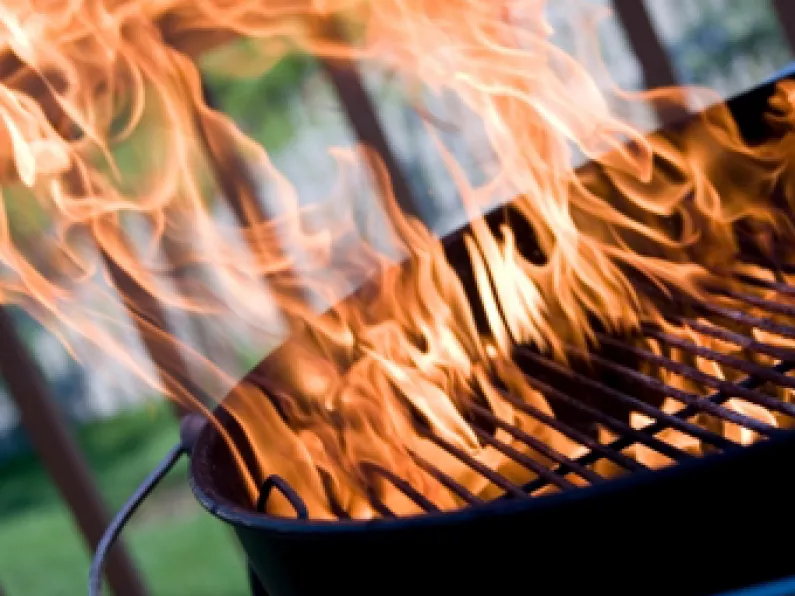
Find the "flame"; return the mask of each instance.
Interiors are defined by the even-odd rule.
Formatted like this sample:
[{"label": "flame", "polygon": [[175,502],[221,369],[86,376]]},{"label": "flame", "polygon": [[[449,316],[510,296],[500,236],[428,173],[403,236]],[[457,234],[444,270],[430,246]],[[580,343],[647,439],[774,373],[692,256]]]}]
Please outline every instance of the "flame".
[{"label": "flame", "polygon": [[[84,338],[181,404],[198,408],[196,386],[217,399],[233,387],[224,405],[235,417],[256,457],[256,470],[240,465],[252,498],[265,475],[278,473],[300,492],[314,518],[381,516],[372,496],[398,515],[418,512],[420,507],[390,486],[390,478],[402,477],[439,509],[459,508],[465,501],[428,470],[439,469],[477,498],[494,498],[503,490],[450,453],[456,451],[522,485],[538,473],[517,463],[516,453],[551,463],[499,424],[507,423],[571,458],[588,450],[501,396],[507,393],[550,420],[555,412],[513,359],[516,346],[525,344],[565,362],[570,349],[593,346],[596,328],[625,335],[652,321],[699,346],[710,340],[694,330],[666,323],[652,294],[701,295],[706,284],[737,268],[738,224],[746,226],[758,251],[768,251],[772,236],[792,239],[793,179],[788,165],[793,154],[793,84],[784,82],[771,102],[769,120],[778,133],[766,143],[749,146],[725,108],[714,108],[678,133],[646,136],[618,117],[586,67],[550,42],[552,32],[540,0],[344,0],[129,2],[71,0],[6,3],[0,10],[2,179],[0,300],[21,306],[58,334],[77,357],[76,338]],[[367,147],[333,148],[340,181],[326,201],[307,206],[267,153],[225,116],[205,105],[195,56],[209,45],[245,37],[262,60],[237,62],[229,49],[207,60],[231,76],[254,77],[297,49],[334,64],[365,62],[400,74],[418,106],[427,95],[454,97],[482,131],[484,181],[476,183],[429,118],[427,130],[472,222],[461,241],[469,277],[451,264],[447,246],[399,208],[386,167]],[[240,382],[213,357],[168,332],[154,306],[193,317],[225,334],[232,320],[244,325],[261,343],[291,338],[269,358],[268,368]],[[166,362],[153,371],[127,349],[133,326]],[[256,170],[275,197],[276,213],[266,215],[248,177]],[[774,425],[775,414],[738,398],[726,403],[727,408]],[[370,218],[356,218],[355,183],[369,175]],[[696,439],[670,429],[659,438],[696,454],[704,448]],[[639,99],[616,93],[615,100],[684,102],[681,91],[657,91]],[[482,213],[515,196],[504,222],[491,226]],[[642,446],[628,450],[639,462],[655,467],[671,463]],[[727,423],[722,434],[743,445],[758,439],[749,430]],[[697,357],[696,368],[719,379],[733,374],[717,363]],[[211,199],[218,186],[231,204],[237,223],[223,224],[223,206]],[[491,436],[471,421],[477,410],[496,419]],[[693,389],[690,381],[663,370],[654,373],[675,387]],[[575,149],[593,161],[579,172],[572,168]],[[270,513],[292,515],[288,502],[276,498]],[[631,412],[630,425],[639,429],[651,422],[641,412]],[[131,308],[126,318],[112,286],[121,291]],[[135,168],[120,168],[122,157],[134,157]],[[679,406],[668,399],[661,409],[674,414]],[[663,348],[648,339],[646,348],[661,354]],[[515,450],[510,458],[491,439]],[[177,275],[187,269],[197,272],[195,279]],[[778,188],[784,205],[770,199]],[[709,96],[694,90],[688,100]]]}]

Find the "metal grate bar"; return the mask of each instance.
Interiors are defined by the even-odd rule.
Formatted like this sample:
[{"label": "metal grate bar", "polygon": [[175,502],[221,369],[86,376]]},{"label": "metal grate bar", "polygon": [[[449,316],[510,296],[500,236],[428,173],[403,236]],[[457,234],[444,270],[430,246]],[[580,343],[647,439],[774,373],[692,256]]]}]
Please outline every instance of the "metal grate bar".
[{"label": "metal grate bar", "polygon": [[[693,423],[679,419],[641,400],[611,388],[600,382],[570,370],[553,361],[544,361],[545,366],[571,378],[580,384],[596,390],[605,395],[615,399],[654,419],[663,420],[672,427],[685,433],[703,440],[723,449],[732,446],[732,442]],[[585,352],[576,348],[570,347],[570,352],[586,355],[594,362],[621,374],[629,370],[610,361]],[[621,342],[616,341],[617,345],[624,346]]]},{"label": "metal grate bar", "polygon": [[[576,398],[572,397],[533,377],[525,375],[527,383],[543,393],[545,398],[558,401],[579,410],[588,415],[591,419],[620,434],[633,437],[636,442],[642,443],[654,450],[677,461],[682,461],[692,459],[692,455],[658,439],[633,428],[629,425],[607,415],[595,408],[581,402]],[[525,348],[518,348],[517,353],[517,359],[537,359],[538,363],[546,361]]]},{"label": "metal grate bar", "polygon": [[[776,429],[764,423],[724,407],[703,397],[677,388],[667,384],[660,380],[622,365],[612,362],[595,355],[591,357],[596,362],[605,367],[625,375],[650,389],[667,396],[695,409],[739,425],[746,427],[762,434],[772,434]],[[632,348],[651,361],[664,358],[638,348]],[[732,383],[732,393],[742,388],[736,389]]]},{"label": "metal grate bar", "polygon": [[396,513],[389,508],[386,504],[382,502],[373,489],[368,492],[368,500],[371,505],[378,514],[385,518],[394,518],[398,517]]},{"label": "metal grate bar", "polygon": [[330,506],[331,512],[340,519],[349,519],[350,515],[345,510],[340,502],[334,489],[332,478],[328,472],[322,468],[314,466],[318,473]]},{"label": "metal grate bar", "polygon": [[752,285],[768,289],[774,290],[778,293],[791,296],[795,296],[795,286],[783,282],[764,280],[745,274],[736,274],[734,278],[749,285]]},{"label": "metal grate bar", "polygon": [[[620,437],[607,446],[612,450],[623,450],[637,443],[631,437]],[[604,458],[600,453],[591,451],[576,460],[582,465],[591,465]],[[675,413],[676,418],[689,418],[697,414],[698,410],[690,405]],[[641,429],[650,434],[656,434],[666,429],[666,425],[660,422],[655,422]],[[737,384],[753,389],[761,385],[764,381],[755,377],[748,377]],[[703,399],[719,403],[726,401],[730,397],[719,391]],[[795,367],[794,363],[784,362],[771,367],[782,374]],[[534,492],[545,485],[543,479],[537,479],[525,487],[529,492]]]},{"label": "metal grate bar", "polygon": [[704,324],[698,321],[676,317],[675,321],[689,327],[694,330],[717,339],[730,343],[747,350],[764,354],[783,361],[791,360],[795,361],[795,350],[778,346],[771,345],[757,340],[740,333],[708,324]]},{"label": "metal grate bar", "polygon": [[775,314],[779,314],[791,317],[795,317],[795,306],[787,303],[780,302],[776,302],[760,297],[730,289],[723,288],[718,291],[725,296],[762,309]]},{"label": "metal grate bar", "polygon": [[412,457],[420,467],[444,486],[461,499],[470,504],[482,504],[484,501],[476,496],[464,486],[457,482],[451,477],[435,466],[420,456],[415,453],[411,453]]},{"label": "metal grate bar", "polygon": [[[752,376],[750,376],[737,383],[736,385],[751,389],[755,389],[764,384],[765,380]],[[720,390],[703,399],[719,404],[726,401],[731,397]],[[697,409],[691,406],[688,406],[674,414],[678,418],[688,418],[693,416],[698,413]],[[770,367],[778,372],[785,373],[795,368],[795,363],[791,362],[782,362]],[[645,432],[658,433],[665,428],[661,425],[654,423],[644,428]]]},{"label": "metal grate bar", "polygon": [[510,434],[516,439],[522,442],[544,456],[552,460],[586,480],[592,483],[603,481],[604,478],[592,470],[576,463],[576,461],[567,457],[555,449],[513,425],[501,419],[490,411],[475,404],[468,406],[479,415],[485,417],[490,421]]},{"label": "metal grate bar", "polygon": [[505,490],[507,494],[517,498],[526,498],[529,496],[523,491],[521,487],[511,482],[458,447],[432,433],[429,433],[425,436],[429,439],[487,479],[495,485]]},{"label": "metal grate bar", "polygon": [[795,328],[785,324],[777,322],[769,318],[752,315],[735,309],[719,306],[713,303],[705,302],[692,301],[692,304],[698,308],[719,316],[749,327],[755,327],[778,335],[790,339],[795,339]]},{"label": "metal grate bar", "polygon": [[[388,481],[418,506],[426,512],[439,511],[439,508],[432,502],[413,487],[410,483],[381,466],[370,462],[360,464],[361,469],[367,475],[377,475],[382,477]],[[375,495],[375,491],[370,490],[371,503],[387,510],[394,516],[394,513]]]},{"label": "metal grate bar", "polygon": [[[691,367],[668,358],[638,347],[625,345],[601,334],[597,334],[598,339],[608,345],[612,345],[659,365],[677,374],[684,376],[713,389],[720,390],[729,395],[750,401],[789,415],[795,415],[795,406],[759,392],[739,386],[732,382],[709,375]],[[708,402],[710,408],[721,412],[720,417],[725,420],[742,425],[758,432],[768,433],[774,428],[755,419],[712,403]],[[593,361],[603,362],[611,367],[621,367],[616,364],[595,356]],[[763,379],[769,375],[758,375]],[[707,410],[710,414],[715,415],[712,410]],[[756,375],[752,370],[751,374]]]},{"label": "metal grate bar", "polygon": [[[506,401],[518,409],[558,431],[586,447],[592,452],[601,454],[598,459],[605,458],[628,470],[637,471],[648,469],[646,467],[633,459],[602,444],[595,439],[526,403],[505,392],[501,392],[501,397]],[[574,461],[584,466],[582,459],[578,458]]]},{"label": "metal grate bar", "polygon": [[555,473],[531,458],[512,447],[496,439],[481,429],[475,427],[474,431],[479,438],[485,443],[493,447],[509,457],[529,470],[534,472],[540,477],[547,479],[550,483],[555,485],[562,489],[568,489],[575,488],[574,484],[567,480],[561,475]]},{"label": "metal grate bar", "polygon": [[781,374],[768,367],[735,356],[722,353],[693,343],[662,331],[647,329],[645,334],[666,344],[680,348],[693,354],[713,361],[749,375],[756,376],[774,384],[784,387],[795,388],[795,378]]}]

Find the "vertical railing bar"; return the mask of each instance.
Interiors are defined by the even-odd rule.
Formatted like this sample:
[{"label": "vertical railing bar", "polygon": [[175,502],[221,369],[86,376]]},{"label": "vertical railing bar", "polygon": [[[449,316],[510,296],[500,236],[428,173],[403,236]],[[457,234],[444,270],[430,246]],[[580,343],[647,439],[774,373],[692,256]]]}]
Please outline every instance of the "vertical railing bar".
[{"label": "vertical railing bar", "polygon": [[790,0],[772,0],[772,6],[774,11],[778,17],[784,34],[790,46],[791,50],[795,53],[795,4]]},{"label": "vertical railing bar", "polygon": [[[380,122],[374,105],[363,83],[359,69],[353,61],[337,58],[325,58],[320,60],[321,65],[332,83],[347,119],[360,142],[372,149],[378,154],[389,176],[394,197],[404,214],[417,217],[421,216],[421,205],[412,188],[401,165],[396,157]],[[324,33],[329,39],[343,41],[345,35],[339,22],[332,17],[324,21],[322,25]]]},{"label": "vertical railing bar", "polygon": [[[626,34],[629,43],[640,64],[645,88],[650,89],[665,87],[677,86],[677,78],[669,55],[656,29],[643,0],[612,0],[613,7],[620,23]],[[662,103],[654,102],[654,107],[663,124],[679,121],[688,116],[689,111],[683,106],[666,101]]]}]

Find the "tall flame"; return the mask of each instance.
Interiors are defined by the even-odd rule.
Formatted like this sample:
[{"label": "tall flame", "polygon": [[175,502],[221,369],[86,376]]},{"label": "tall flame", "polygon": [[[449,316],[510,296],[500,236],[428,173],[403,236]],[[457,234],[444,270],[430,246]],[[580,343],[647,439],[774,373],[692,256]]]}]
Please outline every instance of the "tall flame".
[{"label": "tall flame", "polygon": [[[194,386],[165,369],[158,376],[126,349],[127,328],[105,276],[131,299],[122,281],[169,309],[215,321],[242,320],[263,335],[283,333],[269,304],[276,304],[293,338],[273,356],[267,380],[239,384],[226,401],[256,453],[259,471],[240,468],[252,490],[259,474],[279,473],[301,492],[313,516],[332,517],[332,501],[356,518],[376,515],[367,497],[374,465],[408,479],[442,509],[461,505],[421,464],[431,460],[475,494],[493,495],[497,489],[439,446],[438,440],[522,481],[532,477],[481,438],[465,414],[473,404],[572,455],[577,448],[568,439],[499,399],[504,388],[550,417],[553,411],[510,358],[516,344],[529,344],[563,359],[568,346],[589,346],[595,323],[611,332],[629,331],[660,317],[644,286],[698,294],[704,281],[731,268],[738,250],[737,222],[754,231],[761,250],[772,233],[792,235],[791,223],[768,198],[777,184],[791,203],[792,86],[782,84],[770,110],[781,137],[760,146],[747,146],[727,110],[712,109],[693,134],[645,136],[615,116],[587,69],[552,43],[541,0],[302,0],[162,2],[69,1],[7,3],[0,9],[2,172],[0,259],[4,265],[0,300],[21,305],[63,338],[85,337],[174,399],[198,408]],[[339,164],[340,184],[325,203],[301,208],[298,193],[265,152],[226,117],[205,105],[194,54],[204,45],[244,36],[262,50],[264,69],[295,48],[329,61],[365,61],[401,74],[421,104],[424,94],[454,96],[484,131],[487,180],[476,185],[431,123],[427,128],[473,224],[462,240],[470,271],[466,280],[450,265],[445,244],[398,208],[387,170],[368,148],[331,149]],[[214,396],[235,382],[213,359],[165,332],[139,300],[133,321],[155,347],[169,346]],[[256,197],[236,186],[234,159],[261,173],[277,196],[278,215],[265,220]],[[357,170],[368,170],[372,180],[369,202],[382,204],[386,218],[356,219],[351,183]],[[213,186],[211,171],[228,173],[219,183],[225,194],[236,194],[238,219],[245,227],[218,223],[219,207],[207,198]],[[511,224],[489,225],[482,212],[512,196]],[[376,483],[392,510],[411,513],[417,506]],[[595,166],[576,173],[571,166],[575,149],[593,160]],[[736,399],[729,406],[754,418],[769,416]],[[203,273],[204,283],[173,277],[189,268]],[[121,171],[119,157],[133,155],[135,171]],[[23,220],[45,221],[31,234],[21,227]],[[729,428],[726,435],[748,443],[741,429]],[[353,298],[340,301],[364,280],[371,280]],[[685,101],[679,92],[670,91],[662,100]],[[276,502],[273,513],[289,514],[289,506]],[[495,435],[509,443],[512,439],[498,427]],[[335,305],[319,316],[316,305]],[[252,76],[251,63],[236,74]]]}]

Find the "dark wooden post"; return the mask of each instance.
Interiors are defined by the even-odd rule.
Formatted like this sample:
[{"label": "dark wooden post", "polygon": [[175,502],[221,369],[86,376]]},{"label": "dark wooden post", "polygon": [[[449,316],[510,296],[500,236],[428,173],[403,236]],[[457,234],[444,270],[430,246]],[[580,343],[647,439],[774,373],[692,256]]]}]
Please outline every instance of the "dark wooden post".
[{"label": "dark wooden post", "polygon": [[[173,396],[179,396],[182,388],[186,388],[197,399],[194,388],[189,382],[188,369],[173,336],[169,331],[166,316],[157,299],[153,296],[122,268],[102,246],[97,245],[106,269],[125,306],[158,373],[165,389]],[[180,418],[190,410],[186,404],[171,400],[171,404],[175,414]],[[68,180],[76,188],[80,188],[82,181],[75,175]],[[125,239],[119,231],[118,244],[123,246]]]},{"label": "dark wooden post", "polygon": [[795,52],[795,2],[792,0],[772,0],[774,10],[779,19],[783,31],[786,37],[792,51]]},{"label": "dark wooden post", "polygon": [[[237,149],[233,139],[212,124],[199,110],[196,117],[196,124],[200,139],[209,159],[215,180],[224,198],[228,203],[239,225],[245,228],[267,220],[251,170]],[[203,97],[206,106],[214,110],[221,110],[210,88],[205,84],[202,89]]]},{"label": "dark wooden post", "polygon": [[[201,110],[197,110],[196,119],[196,126],[211,166],[214,178],[224,198],[229,205],[253,253],[261,257],[263,248],[259,245],[255,231],[257,225],[263,224],[272,218],[264,209],[256,182],[250,167],[238,150],[233,139],[226,131],[213,125],[212,121],[202,115]],[[280,293],[300,302],[308,302],[308,296],[303,290],[297,273],[290,267],[286,267],[268,281],[277,286]],[[210,109],[220,109],[211,91],[205,84],[203,88],[204,101]],[[273,257],[289,263],[280,245],[271,245],[267,247]]]},{"label": "dark wooden post", "polygon": [[[173,336],[170,332],[165,314],[157,299],[141,286],[98,244],[98,248],[104,264],[134,324],[167,392],[174,396],[178,396],[183,388],[189,391],[194,399],[199,399],[194,387],[189,381],[188,369]],[[86,181],[81,178],[77,170],[73,170],[66,177],[67,184],[75,191],[85,190]],[[188,405],[172,400],[170,402],[175,415],[180,418],[189,411]],[[62,136],[69,139],[68,119],[61,120]],[[124,245],[126,240],[119,231],[118,244]]]},{"label": "dark wooden post", "polygon": [[[106,507],[94,482],[87,464],[63,421],[62,416],[49,394],[40,372],[17,333],[11,316],[6,307],[0,307],[0,370],[21,417],[22,423],[37,453],[69,508],[89,548],[93,553],[110,520]],[[145,596],[147,592],[141,579],[122,543],[118,542],[110,551],[106,566],[106,576],[116,596]]]},{"label": "dark wooden post", "polygon": [[[161,240],[161,249],[164,260],[170,267],[170,278],[178,292],[187,297],[193,293],[194,289],[193,284],[198,280],[188,277],[191,272],[201,275],[197,269],[185,265],[188,261],[185,257],[187,253],[183,243],[172,239],[164,235]],[[196,340],[196,346],[199,352],[211,360],[218,366],[229,359],[231,355],[225,351],[218,351],[211,338],[208,336],[204,321],[201,314],[195,314],[186,310],[182,313],[186,318],[186,324],[194,335]],[[209,288],[207,279],[201,277],[200,282],[205,288]],[[202,373],[197,370],[197,374],[200,378]],[[194,385],[199,380],[194,379]],[[186,374],[189,369],[185,368]],[[208,401],[207,405],[211,405]]]},{"label": "dark wooden post", "polygon": [[[169,331],[165,313],[156,298],[144,288],[110,257],[103,250],[102,255],[105,266],[130,315],[142,341],[156,368],[165,389],[173,396],[178,398],[182,392],[187,391],[195,400],[200,398],[195,387],[190,383],[188,368],[180,352],[175,338]],[[172,399],[170,402],[175,414],[180,418],[190,410],[188,405]]]},{"label": "dark wooden post", "polygon": [[[398,203],[405,214],[420,217],[421,206],[411,187],[409,182],[387,139],[377,115],[376,110],[364,85],[357,67],[353,62],[339,59],[325,58],[321,63],[335,90],[347,119],[359,140],[378,154],[390,177],[393,192]],[[328,19],[321,24],[323,33],[331,39],[341,40],[345,37],[338,22],[334,19]]]},{"label": "dark wooden post", "polygon": [[[671,87],[677,85],[677,78],[669,56],[656,30],[643,0],[613,0],[613,6],[617,16],[626,34],[630,45],[640,64],[645,87],[649,89],[664,87]],[[663,124],[678,120],[688,115],[688,111],[684,106],[671,102],[662,102],[654,106]]]}]

